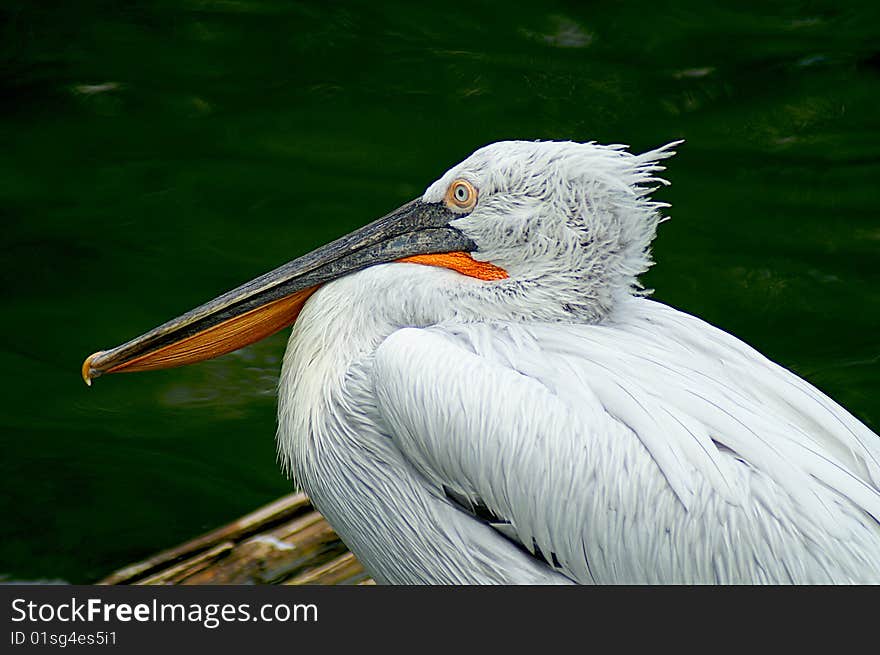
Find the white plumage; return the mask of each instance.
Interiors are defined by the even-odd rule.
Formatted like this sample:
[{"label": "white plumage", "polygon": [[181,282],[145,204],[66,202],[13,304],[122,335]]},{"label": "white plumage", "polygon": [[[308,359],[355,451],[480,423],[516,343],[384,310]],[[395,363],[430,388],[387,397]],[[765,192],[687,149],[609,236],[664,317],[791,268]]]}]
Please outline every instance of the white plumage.
[{"label": "white plumage", "polygon": [[542,142],[503,142],[481,149],[430,186],[421,200],[439,203],[452,180],[466,179],[480,192],[476,208],[451,224],[479,246],[473,257],[506,269],[509,279],[484,282],[443,268],[404,263],[382,263],[325,284],[307,302],[292,331],[279,386],[279,452],[283,463],[377,581],[393,583],[880,583],[880,438],[827,396],[730,335],[691,316],[640,296],[637,278],[650,264],[649,250],[663,206],[648,197],[669,146],[636,157],[620,146]]}]

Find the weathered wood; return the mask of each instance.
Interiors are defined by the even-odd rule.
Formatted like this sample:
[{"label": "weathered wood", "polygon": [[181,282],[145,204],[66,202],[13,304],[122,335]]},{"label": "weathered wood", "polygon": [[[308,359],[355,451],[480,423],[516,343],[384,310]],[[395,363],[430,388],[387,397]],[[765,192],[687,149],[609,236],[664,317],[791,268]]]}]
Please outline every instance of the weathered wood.
[{"label": "weathered wood", "polygon": [[374,584],[372,580],[368,579],[362,567],[351,552],[347,552],[323,565],[285,581],[284,585],[339,584],[349,584],[357,578],[362,578],[357,584]]},{"label": "weathered wood", "polygon": [[258,584],[273,583],[296,584],[372,584],[361,566],[320,514],[315,512],[305,494],[298,493],[283,497],[229,524],[110,574],[97,584]]},{"label": "weathered wood", "polygon": [[233,542],[225,542],[217,546],[186,560],[159,571],[150,576],[141,579],[134,583],[138,585],[149,585],[178,584],[202,569],[210,566],[234,547]]}]

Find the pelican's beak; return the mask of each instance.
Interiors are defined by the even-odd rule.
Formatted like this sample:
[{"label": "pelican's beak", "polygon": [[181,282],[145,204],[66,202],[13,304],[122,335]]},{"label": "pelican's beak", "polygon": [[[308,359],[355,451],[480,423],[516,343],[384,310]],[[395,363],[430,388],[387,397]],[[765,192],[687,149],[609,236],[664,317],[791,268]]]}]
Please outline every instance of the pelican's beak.
[{"label": "pelican's beak", "polygon": [[448,223],[461,216],[440,203],[425,203],[417,198],[384,217],[234,289],[117,347],[92,354],[83,362],[82,375],[86,383],[106,373],[139,371],[175,367],[216,357],[258,341],[294,323],[306,300],[321,284],[376,264],[403,261],[448,267],[482,279],[498,279],[507,276],[503,270],[489,264],[475,261],[467,253],[476,250],[476,244]]}]

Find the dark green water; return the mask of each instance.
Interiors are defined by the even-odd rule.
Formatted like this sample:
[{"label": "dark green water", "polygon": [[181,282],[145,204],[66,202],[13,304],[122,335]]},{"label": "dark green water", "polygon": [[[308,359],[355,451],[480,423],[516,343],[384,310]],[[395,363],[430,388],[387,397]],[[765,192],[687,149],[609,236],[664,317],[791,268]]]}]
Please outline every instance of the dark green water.
[{"label": "dark green water", "polygon": [[688,139],[666,172],[673,185],[658,196],[674,205],[654,249],[658,264],[645,279],[657,298],[722,326],[810,380],[880,430],[880,5],[829,2],[741,3],[483,3],[294,3],[271,0],[134,2],[4,1],[0,10],[0,179],[3,403],[0,407],[0,573],[15,579],[95,580],[112,569],[225,522],[289,490],[274,455],[274,386],[286,337],[280,334],[247,350],[190,368],[102,379],[88,390],[78,376],[83,356],[122,341],[380,215],[417,195],[442,172],[481,145],[504,138],[598,140],[646,149],[674,139]]}]

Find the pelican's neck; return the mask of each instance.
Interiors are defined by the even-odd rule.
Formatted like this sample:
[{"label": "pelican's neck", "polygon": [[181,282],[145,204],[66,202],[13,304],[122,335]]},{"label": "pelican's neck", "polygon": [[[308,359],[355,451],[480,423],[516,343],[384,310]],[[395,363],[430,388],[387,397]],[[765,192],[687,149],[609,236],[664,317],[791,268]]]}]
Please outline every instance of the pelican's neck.
[{"label": "pelican's neck", "polygon": [[324,285],[307,301],[292,330],[284,358],[279,386],[279,408],[278,451],[283,468],[303,484],[317,446],[310,441],[317,425],[327,419],[325,402],[343,387],[346,374],[354,363],[371,355],[386,337],[401,327],[423,327],[435,324],[453,315],[455,288],[462,284],[462,276],[449,270],[414,264],[390,264],[372,267]]},{"label": "pelican's neck", "polygon": [[[325,285],[307,301],[291,333],[279,384],[278,449],[282,463],[376,580],[423,581],[507,581],[503,568],[467,566],[450,554],[461,548],[461,536],[454,527],[458,513],[424,480],[396,448],[377,409],[372,377],[373,355],[382,342],[399,328],[487,320],[508,320],[529,315],[527,298],[520,304],[510,285],[482,282],[448,270],[415,264],[388,264],[367,269]],[[434,558],[445,559],[439,566]]]},{"label": "pelican's neck", "polygon": [[[418,482],[417,476],[393,445],[376,414],[370,375],[374,352],[385,338],[401,327],[434,325],[450,315],[455,286],[462,284],[462,276],[451,271],[413,264],[393,264],[373,267],[322,286],[306,303],[291,333],[279,384],[278,449],[283,465],[377,581],[396,579],[416,582],[418,571],[430,569],[429,562],[407,565],[402,553],[431,553],[445,538],[441,522],[434,520],[426,508],[433,503],[430,490]],[[418,514],[418,520],[407,521],[396,503]]]},{"label": "pelican's neck", "polygon": [[594,299],[588,296],[569,278],[549,272],[539,278],[525,279],[518,276],[505,280],[490,282],[470,278],[446,269],[416,264],[393,263],[371,267],[324,285],[308,300],[292,330],[285,356],[279,386],[279,419],[278,442],[279,456],[285,470],[301,481],[316,450],[309,440],[319,422],[326,420],[327,399],[342,388],[353,364],[369,357],[390,334],[403,327],[426,327],[445,322],[498,321],[592,323],[608,316],[594,316],[582,308],[592,308]]}]

